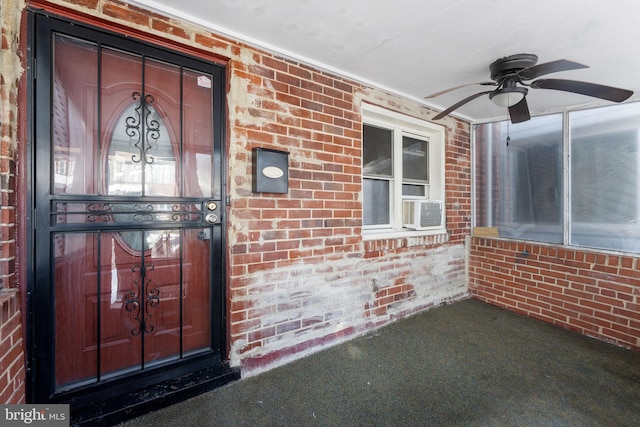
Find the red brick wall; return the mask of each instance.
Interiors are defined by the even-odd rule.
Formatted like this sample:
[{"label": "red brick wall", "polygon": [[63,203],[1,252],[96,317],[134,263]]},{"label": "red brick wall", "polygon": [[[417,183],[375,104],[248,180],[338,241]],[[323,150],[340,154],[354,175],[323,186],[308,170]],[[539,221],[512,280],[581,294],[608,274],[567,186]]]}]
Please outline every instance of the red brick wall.
[{"label": "red brick wall", "polygon": [[[232,362],[241,363],[245,373],[254,372],[354,335],[441,302],[466,296],[463,235],[469,232],[470,198],[470,157],[468,125],[450,119],[446,145],[447,220],[449,233],[445,235],[366,241],[362,237],[362,162],[362,121],[359,105],[366,102],[426,119],[433,113],[418,104],[267,53],[253,52],[252,63],[231,61],[231,139],[229,147],[231,209],[230,214],[230,301]],[[251,187],[251,151],[254,146],[289,151],[290,177],[288,194],[253,194]]]},{"label": "red brick wall", "polygon": [[[216,61],[222,58],[227,63],[228,91],[227,191],[231,199],[228,215],[228,284],[229,357],[233,365],[241,365],[244,373],[257,372],[431,306],[467,296],[464,237],[469,234],[471,181],[469,124],[450,118],[441,121],[446,127],[446,197],[448,233],[440,235],[364,241],[362,236],[361,105],[365,102],[427,120],[435,113],[415,102],[215,35],[198,27],[161,16],[116,1],[44,0],[31,3],[150,41]],[[289,152],[289,194],[252,194],[252,150],[256,146]]]},{"label": "red brick wall", "polygon": [[25,402],[25,369],[21,319],[20,302],[16,290],[4,290],[0,292],[0,404],[9,403],[13,404]]},{"label": "red brick wall", "polygon": [[22,65],[18,52],[20,47],[18,43],[20,28],[20,14],[15,12],[20,7],[12,1],[2,2],[0,13],[2,20],[0,51],[0,105],[0,288],[15,288],[16,221],[16,203],[15,190],[16,168],[16,149],[18,136],[18,88]]},{"label": "red brick wall", "polygon": [[18,43],[19,39],[21,20],[20,10],[21,6],[18,1],[6,0],[0,6],[1,35],[0,52],[0,142],[0,403],[23,403],[25,390],[25,362],[23,346],[21,303],[17,289],[16,270],[17,235],[16,230],[16,159],[19,134],[18,117],[19,81],[23,68],[19,55],[20,47]]},{"label": "red brick wall", "polygon": [[610,254],[570,248],[486,238],[474,237],[470,248],[469,283],[471,294],[479,299],[550,323],[629,348],[640,351],[640,264],[637,257]]},{"label": "red brick wall", "polygon": [[452,124],[448,131],[449,135],[447,143],[445,176],[447,188],[446,198],[447,208],[447,224],[452,242],[462,243],[465,237],[470,234],[471,208],[471,157],[470,130],[468,124],[459,121]]}]

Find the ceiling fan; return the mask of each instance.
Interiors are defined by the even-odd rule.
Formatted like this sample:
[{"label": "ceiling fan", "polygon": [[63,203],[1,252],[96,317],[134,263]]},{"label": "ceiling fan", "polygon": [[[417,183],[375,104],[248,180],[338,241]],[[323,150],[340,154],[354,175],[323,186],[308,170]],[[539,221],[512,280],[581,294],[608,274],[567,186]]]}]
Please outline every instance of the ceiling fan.
[{"label": "ceiling fan", "polygon": [[480,92],[467,97],[454,104],[434,117],[433,120],[439,120],[458,108],[474,99],[487,94],[496,105],[508,108],[509,115],[512,123],[524,122],[530,119],[530,113],[526,98],[528,88],[552,89],[580,94],[615,102],[621,102],[627,99],[632,95],[633,91],[597,84],[573,80],[555,79],[536,79],[541,76],[552,73],[584,68],[588,68],[588,66],[564,59],[537,64],[538,57],[533,54],[515,54],[497,60],[490,64],[490,76],[493,81],[459,85],[427,96],[426,99],[433,98],[461,88],[474,85],[497,86],[494,90]]}]

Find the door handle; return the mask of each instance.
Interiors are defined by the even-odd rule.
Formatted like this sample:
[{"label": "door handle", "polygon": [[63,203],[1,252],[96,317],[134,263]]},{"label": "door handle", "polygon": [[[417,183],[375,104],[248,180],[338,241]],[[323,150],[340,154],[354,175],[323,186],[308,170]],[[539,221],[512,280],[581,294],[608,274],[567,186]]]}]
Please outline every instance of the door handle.
[{"label": "door handle", "polygon": [[214,224],[217,223],[218,219],[218,217],[217,215],[213,213],[206,214],[205,221],[210,224]]}]

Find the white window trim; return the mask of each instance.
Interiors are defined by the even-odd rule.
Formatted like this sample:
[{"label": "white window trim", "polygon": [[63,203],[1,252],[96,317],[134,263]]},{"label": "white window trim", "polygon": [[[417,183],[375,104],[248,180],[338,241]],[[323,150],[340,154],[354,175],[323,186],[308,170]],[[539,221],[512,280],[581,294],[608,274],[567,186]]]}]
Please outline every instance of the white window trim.
[{"label": "white window trim", "polygon": [[445,127],[369,104],[362,104],[362,111],[363,124],[392,129],[394,133],[394,138],[400,138],[394,141],[393,146],[394,172],[401,170],[402,158],[402,135],[424,138],[428,140],[429,154],[429,175],[427,188],[429,192],[428,200],[437,200],[442,201],[444,219],[442,226],[416,230],[404,228],[402,222],[402,177],[394,176],[390,190],[391,200],[390,224],[386,226],[377,225],[373,226],[362,226],[363,240],[377,240],[381,239],[446,234],[445,171]]}]

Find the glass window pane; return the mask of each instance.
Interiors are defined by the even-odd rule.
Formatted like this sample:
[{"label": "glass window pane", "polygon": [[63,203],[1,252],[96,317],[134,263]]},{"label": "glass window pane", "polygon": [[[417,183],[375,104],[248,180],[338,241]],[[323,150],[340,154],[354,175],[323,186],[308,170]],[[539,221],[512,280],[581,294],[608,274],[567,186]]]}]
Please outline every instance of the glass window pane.
[{"label": "glass window pane", "polygon": [[363,225],[382,225],[390,223],[389,194],[390,196],[390,182],[386,180],[367,179],[363,179]]},{"label": "glass window pane", "polygon": [[405,196],[409,196],[424,197],[426,194],[424,185],[417,185],[403,184],[402,187],[402,195]]},{"label": "glass window pane", "polygon": [[640,251],[640,231],[638,220],[640,216],[638,200],[640,196],[640,153],[638,137],[640,130],[640,104],[635,103],[570,113],[571,155],[571,214],[570,243],[583,246],[630,251]]},{"label": "glass window pane", "polygon": [[102,87],[100,100],[102,147],[107,153],[107,162],[105,173],[108,178],[101,183],[104,187],[103,194],[135,196],[143,195],[143,175],[141,161],[141,150],[143,137],[141,120],[143,111],[140,106],[142,90],[142,59],[138,56],[118,51],[113,49],[103,48],[102,53],[102,66],[101,81]]},{"label": "glass window pane", "polygon": [[181,231],[173,228],[163,230],[148,230],[144,232],[144,238],[150,248],[146,254],[144,278],[146,282],[145,307],[144,338],[144,353],[146,362],[153,362],[161,360],[178,359],[180,352],[180,304],[181,288],[183,293],[188,293],[181,286],[180,271],[184,272],[188,270],[188,265],[183,264],[180,259],[181,237]]},{"label": "glass window pane", "polygon": [[[98,57],[96,45],[56,34],[54,45],[55,50],[53,78],[52,126],[53,138],[53,191],[57,194],[97,194],[95,168],[97,164],[97,123],[98,99],[96,90],[98,78]],[[84,65],[80,72],[76,64],[80,63]]]},{"label": "glass window pane", "polygon": [[[475,127],[476,203],[476,225],[481,226],[498,227],[501,236],[556,243],[563,243],[562,220],[562,199],[563,179],[562,146],[562,114],[536,117],[526,122],[515,124],[504,122],[482,124]],[[510,136],[510,144],[506,143],[507,136]]]},{"label": "glass window pane", "polygon": [[393,131],[368,125],[363,125],[363,154],[364,162],[363,171],[364,175],[371,175],[392,177],[392,151]]},{"label": "glass window pane", "polygon": [[183,353],[210,348],[211,344],[211,329],[212,323],[210,307],[211,303],[210,286],[208,286],[210,274],[211,245],[209,240],[204,236],[210,236],[210,229],[185,229],[183,240],[183,298],[182,302],[183,314],[183,327],[182,342]]},{"label": "glass window pane", "polygon": [[[135,282],[140,280],[140,257],[123,239],[123,233],[113,232],[103,232],[91,242],[93,250],[98,257],[94,262],[100,266],[100,295],[101,307],[100,314],[96,313],[96,320],[100,325],[100,371],[102,375],[120,372],[127,369],[140,369],[142,356],[141,345],[143,341],[141,334],[134,332],[140,323],[136,318],[136,310],[139,306],[134,299],[136,295],[140,298],[140,293]],[[130,234],[137,233],[142,240],[143,230],[129,231]]]},{"label": "glass window pane", "polygon": [[97,253],[94,242],[98,239],[94,233],[63,233],[53,235],[54,270],[53,270],[55,314],[55,375],[56,387],[63,387],[80,382],[88,383],[97,381],[98,363],[97,349],[98,343],[98,305],[103,304],[102,298],[98,298],[98,269],[96,261]]},{"label": "glass window pane", "polygon": [[181,185],[179,173],[180,151],[180,93],[181,89],[180,72],[180,67],[148,59],[145,64],[145,102],[147,106],[143,138],[145,143],[145,158],[143,164],[145,171],[145,187],[144,194],[150,196],[177,196]]},{"label": "glass window pane", "polygon": [[184,74],[184,117],[185,125],[183,131],[184,144],[183,149],[185,176],[185,196],[200,197],[214,197],[212,186],[212,176],[216,175],[213,169],[213,137],[214,132],[213,111],[213,76],[188,70]]},{"label": "glass window pane", "polygon": [[417,181],[428,182],[428,143],[427,141],[405,136],[403,136],[403,180],[413,180]]}]

